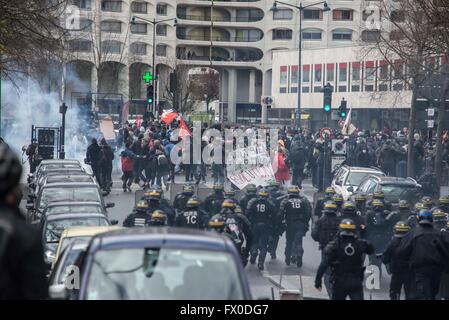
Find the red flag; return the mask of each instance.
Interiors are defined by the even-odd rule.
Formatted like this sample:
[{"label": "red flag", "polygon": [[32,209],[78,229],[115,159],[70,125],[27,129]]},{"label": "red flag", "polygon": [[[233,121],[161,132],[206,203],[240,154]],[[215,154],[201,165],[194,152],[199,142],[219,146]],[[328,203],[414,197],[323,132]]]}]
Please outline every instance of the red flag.
[{"label": "red flag", "polygon": [[181,138],[182,140],[186,135],[192,136],[192,134],[189,129],[183,118],[181,116],[179,124],[180,131],[179,135]]},{"label": "red flag", "polygon": [[162,113],[161,118],[161,122],[163,122],[167,124],[168,125],[176,119],[178,115],[179,114],[172,110],[174,109],[169,109],[171,110],[166,110]]}]

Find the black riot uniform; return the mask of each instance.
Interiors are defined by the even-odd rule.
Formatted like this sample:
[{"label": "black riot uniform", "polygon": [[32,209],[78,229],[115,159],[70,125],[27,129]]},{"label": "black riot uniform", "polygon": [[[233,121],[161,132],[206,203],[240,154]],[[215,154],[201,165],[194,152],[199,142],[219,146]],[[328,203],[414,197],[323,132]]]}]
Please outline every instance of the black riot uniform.
[{"label": "black riot uniform", "polygon": [[398,205],[398,209],[395,211],[391,212],[389,219],[394,224],[400,221],[407,223],[410,227],[412,223],[413,225],[413,215],[414,215],[411,210],[409,203],[405,200],[400,200]]},{"label": "black riot uniform", "polygon": [[157,187],[145,193],[142,199],[148,202],[149,206],[148,213],[151,214],[154,210],[159,209],[163,211],[167,217],[167,223],[170,227],[174,225],[175,216],[175,212],[167,200],[163,197],[163,193],[162,188]]},{"label": "black riot uniform", "polygon": [[143,227],[148,226],[149,223],[151,219],[151,215],[147,213],[149,208],[147,201],[142,200],[137,203],[135,210],[129,215],[127,217],[124,221],[123,224],[124,227]]},{"label": "black riot uniform", "polygon": [[[338,233],[340,220],[342,220],[337,215],[337,206],[332,200],[328,200],[324,205],[323,213],[319,219],[314,225],[312,229],[312,239],[319,243],[319,248],[321,251],[321,258],[324,259],[324,249],[330,241],[334,240]],[[330,273],[330,269],[329,268],[324,275],[324,282],[326,289],[330,297],[331,292]]]},{"label": "black riot uniform", "polygon": [[414,290],[413,289],[414,282],[413,273],[408,262],[400,258],[397,253],[397,250],[401,243],[402,238],[407,235],[411,228],[405,221],[398,221],[394,228],[394,235],[382,255],[382,262],[386,265],[387,269],[391,275],[390,286],[390,300],[400,300],[401,289],[404,288],[405,298],[408,300],[413,299]]},{"label": "black riot uniform", "polygon": [[320,217],[323,211],[324,207],[324,203],[330,200],[332,200],[332,198],[336,193],[335,189],[331,187],[327,187],[329,188],[326,188],[324,197],[318,199],[316,202],[314,209],[314,216],[319,217]]},{"label": "black riot uniform", "polygon": [[[365,230],[366,222],[365,218],[361,216],[358,214],[354,203],[350,201],[346,201],[342,206],[341,212],[337,212],[337,214],[341,221],[345,219],[350,219],[355,223],[356,227],[356,231],[357,235],[361,238],[365,238]],[[337,205],[337,209],[338,211],[338,207]]]},{"label": "black riot uniform", "polygon": [[287,191],[289,197],[281,201],[280,208],[280,215],[285,222],[286,230],[286,236],[285,259],[286,264],[290,266],[291,258],[294,255],[297,267],[302,267],[302,259],[304,251],[303,248],[303,238],[309,229],[309,224],[312,213],[312,209],[308,200],[300,195],[300,189],[297,187],[290,187]]},{"label": "black riot uniform", "polygon": [[211,216],[220,212],[221,208],[221,205],[224,199],[223,186],[224,185],[216,184],[213,187],[214,191],[215,192],[207,196],[202,205],[202,209],[208,214]]},{"label": "black riot uniform", "polygon": [[449,195],[445,195],[447,196],[442,196],[439,198],[437,206],[433,209],[439,209],[443,211],[444,212],[449,214]]},{"label": "black riot uniform", "polygon": [[440,209],[436,209],[432,211],[433,219],[433,225],[436,230],[441,231],[446,231],[447,229],[447,224],[448,218],[446,213]]},{"label": "black riot uniform", "polygon": [[367,200],[366,204],[367,210],[371,210],[373,201],[378,200],[383,202],[385,210],[387,210],[391,211],[392,207],[391,203],[385,200],[385,196],[383,192],[381,191],[377,191],[375,192],[374,192],[371,199]]},{"label": "black riot uniform", "polygon": [[246,192],[240,200],[239,204],[243,211],[246,212],[246,209],[248,204],[250,200],[257,197],[257,189],[255,185],[248,185],[246,188]]},{"label": "black riot uniform", "polygon": [[[282,223],[282,217],[278,211],[276,211],[275,224],[271,230],[268,242],[268,250],[272,259],[276,259],[276,253],[280,237],[281,237],[284,231],[284,226]],[[280,204],[282,200],[285,196],[280,189],[280,184],[277,182],[273,182],[269,188],[269,199],[272,203],[276,209],[280,208]]]},{"label": "black riot uniform", "polygon": [[319,266],[315,280],[315,287],[320,290],[322,286],[322,278],[327,269],[331,267],[331,275],[332,291],[331,296],[333,300],[345,300],[348,295],[351,300],[364,300],[363,293],[364,263],[365,254],[372,254],[374,250],[373,246],[367,240],[361,239],[356,235],[356,225],[351,219],[344,219],[339,226],[340,230],[336,239],[330,242],[324,250],[324,256]]},{"label": "black riot uniform", "polygon": [[366,196],[363,194],[357,194],[354,198],[355,203],[357,212],[358,215],[364,217],[366,216],[367,209],[366,206]]},{"label": "black riot uniform", "polygon": [[264,263],[268,248],[268,238],[271,231],[276,222],[275,206],[268,199],[268,192],[266,189],[262,189],[257,192],[258,197],[253,199],[248,204],[247,211],[247,217],[251,223],[253,234],[253,245],[251,251],[251,257],[250,262],[254,264],[259,253],[258,269],[263,271],[264,267]]},{"label": "black riot uniform", "polygon": [[176,211],[176,213],[183,211],[186,207],[187,201],[193,196],[194,192],[194,187],[190,185],[187,185],[183,186],[182,191],[181,193],[176,195],[173,202],[173,207]]},{"label": "black riot uniform", "polygon": [[161,210],[155,210],[151,215],[150,222],[149,220],[148,226],[156,226],[160,227],[163,226],[167,226],[167,217],[165,213]]},{"label": "black riot uniform", "polygon": [[414,274],[416,293],[416,299],[431,300],[435,299],[438,292],[443,271],[447,264],[449,257],[449,237],[447,232],[443,232],[436,230],[433,226],[433,220],[432,213],[427,210],[422,210],[418,215],[419,225],[403,238],[398,249],[398,254],[400,258],[410,263]]},{"label": "black riot uniform", "polygon": [[179,227],[193,228],[196,229],[202,229],[206,228],[209,217],[205,212],[200,209],[200,200],[196,197],[191,197],[186,204],[186,208],[177,214],[175,222],[175,225]]},{"label": "black riot uniform", "polygon": [[336,203],[337,207],[337,213],[341,213],[342,212],[342,208],[344,201],[343,196],[339,194],[335,194],[332,198],[332,200]]}]

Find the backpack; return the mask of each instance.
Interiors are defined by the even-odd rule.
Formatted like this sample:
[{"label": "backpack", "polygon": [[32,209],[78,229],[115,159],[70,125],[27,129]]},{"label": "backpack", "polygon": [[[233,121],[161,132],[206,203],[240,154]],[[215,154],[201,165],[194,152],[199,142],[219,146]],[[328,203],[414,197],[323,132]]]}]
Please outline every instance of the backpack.
[{"label": "backpack", "polygon": [[133,160],[129,157],[123,157],[122,155],[121,160],[122,170],[123,172],[127,172],[134,171],[134,169]]},{"label": "backpack", "polygon": [[299,162],[303,156],[304,152],[304,150],[300,143],[299,142],[295,142],[291,144],[290,153],[289,157],[290,161],[295,162]]},{"label": "backpack", "polygon": [[159,167],[162,168],[168,168],[168,164],[169,165],[167,157],[163,154],[161,154],[157,156],[157,162]]}]

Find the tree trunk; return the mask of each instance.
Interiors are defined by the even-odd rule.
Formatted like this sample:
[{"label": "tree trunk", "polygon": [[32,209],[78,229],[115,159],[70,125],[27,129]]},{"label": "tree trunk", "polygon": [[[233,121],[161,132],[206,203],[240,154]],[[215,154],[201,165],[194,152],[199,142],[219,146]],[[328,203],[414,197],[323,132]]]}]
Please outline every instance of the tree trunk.
[{"label": "tree trunk", "polygon": [[416,118],[417,90],[415,85],[413,91],[412,95],[412,99],[409,120],[408,130],[408,135],[407,158],[407,176],[410,177],[414,177],[415,170],[414,169],[413,145],[414,143],[414,135],[416,120]]},{"label": "tree trunk", "polygon": [[442,171],[442,149],[443,147],[441,138],[443,133],[445,116],[445,98],[449,89],[449,80],[446,80],[443,85],[441,98],[438,107],[438,112],[437,129],[436,140],[435,161],[434,163],[437,182],[437,186],[441,186],[442,180],[442,175],[440,174]]}]

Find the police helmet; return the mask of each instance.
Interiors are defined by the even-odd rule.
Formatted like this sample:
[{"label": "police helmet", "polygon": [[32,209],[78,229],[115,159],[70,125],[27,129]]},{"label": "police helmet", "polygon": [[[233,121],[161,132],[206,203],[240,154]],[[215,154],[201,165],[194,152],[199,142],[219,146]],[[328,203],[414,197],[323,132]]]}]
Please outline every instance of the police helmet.
[{"label": "police helmet", "polygon": [[218,191],[222,191],[224,188],[225,187],[221,184],[217,184],[219,183],[213,185],[213,190]]},{"label": "police helmet", "polygon": [[394,236],[400,238],[404,237],[410,230],[410,226],[404,222],[402,221],[400,221],[396,223],[394,227]]},{"label": "police helmet", "polygon": [[379,199],[374,199],[371,204],[374,209],[377,208],[379,209],[384,208],[384,204],[383,201],[382,201]]},{"label": "police helmet", "polygon": [[433,220],[435,223],[440,222],[447,221],[447,215],[443,210],[439,209],[436,209],[432,212]]},{"label": "police helmet", "polygon": [[235,213],[238,214],[243,214],[243,212],[242,208],[238,205],[237,205],[234,210]]},{"label": "police helmet", "polygon": [[332,195],[336,194],[336,192],[334,188],[333,187],[329,187],[325,189],[325,194],[328,195]]},{"label": "police helmet", "polygon": [[417,202],[414,207],[415,211],[415,212],[419,212],[424,208],[422,203],[421,202]]},{"label": "police helmet", "polygon": [[354,198],[355,202],[359,203],[363,203],[366,202],[366,196],[363,194],[357,194]]},{"label": "police helmet", "polygon": [[356,226],[353,220],[351,219],[344,219],[340,222],[339,227],[340,235],[347,236],[355,236]]},{"label": "police helmet", "polygon": [[422,203],[424,208],[427,209],[428,209],[432,208],[433,204],[433,202],[431,198],[427,196],[425,196],[421,199],[421,203]]},{"label": "police helmet", "polygon": [[337,207],[337,206],[334,201],[330,200],[331,201],[326,201],[324,204],[324,212],[335,213],[336,213]]},{"label": "police helmet", "polygon": [[225,220],[223,216],[219,214],[217,214],[213,216],[212,217],[208,222],[208,227],[211,229],[216,230],[220,232],[224,229],[225,225]]},{"label": "police helmet", "polygon": [[164,211],[160,210],[155,210],[151,215],[151,220],[154,221],[155,221],[165,224],[167,217]]},{"label": "police helmet", "polygon": [[288,186],[287,193],[290,195],[299,195],[300,191],[300,188],[297,186],[290,186],[289,188]]},{"label": "police helmet", "polygon": [[152,189],[154,190],[148,191],[150,192],[145,192],[144,194],[148,199],[149,200],[160,200],[161,196],[161,193],[156,190]]},{"label": "police helmet", "polygon": [[222,203],[222,209],[235,209],[236,205],[235,201],[232,199],[225,199]]},{"label": "police helmet", "polygon": [[269,195],[268,191],[264,188],[263,188],[261,189],[257,192],[257,194],[258,196],[263,198],[267,198]]},{"label": "police helmet", "polygon": [[143,200],[141,200],[136,204],[136,208],[139,210],[140,208],[140,210],[144,210],[148,209],[149,206],[148,205],[147,201]]},{"label": "police helmet", "polygon": [[384,193],[381,191],[375,191],[373,194],[373,198],[376,199],[384,199],[385,197]]},{"label": "police helmet", "polygon": [[335,194],[332,198],[333,201],[338,205],[342,205],[344,200],[343,197],[339,194]]},{"label": "police helmet", "polygon": [[439,204],[442,205],[449,205],[449,195],[445,195],[447,196],[441,196],[438,201]]},{"label": "police helmet", "polygon": [[400,200],[398,206],[399,210],[409,210],[410,208],[409,203],[405,200]]},{"label": "police helmet", "polygon": [[342,211],[345,213],[356,213],[356,208],[354,203],[350,201],[346,201],[342,206]]},{"label": "police helmet", "polygon": [[234,190],[230,189],[232,190],[227,190],[224,192],[224,196],[228,198],[233,198],[237,195],[236,194],[235,190]]},{"label": "police helmet", "polygon": [[252,184],[249,184],[246,188],[247,193],[255,193],[257,192],[257,188],[256,185]]},{"label": "police helmet", "polygon": [[194,192],[194,188],[193,186],[188,184],[189,185],[184,185],[182,189],[182,193],[189,195],[192,195]]},{"label": "police helmet", "polygon": [[195,208],[199,206],[201,202],[199,198],[194,196],[189,199],[188,200],[186,204],[186,207],[189,208]]},{"label": "police helmet", "polygon": [[418,223],[422,225],[429,224],[433,224],[433,217],[432,213],[428,210],[424,209],[419,212],[417,216],[418,220]]}]

